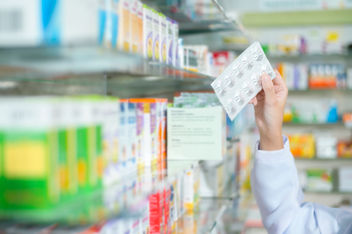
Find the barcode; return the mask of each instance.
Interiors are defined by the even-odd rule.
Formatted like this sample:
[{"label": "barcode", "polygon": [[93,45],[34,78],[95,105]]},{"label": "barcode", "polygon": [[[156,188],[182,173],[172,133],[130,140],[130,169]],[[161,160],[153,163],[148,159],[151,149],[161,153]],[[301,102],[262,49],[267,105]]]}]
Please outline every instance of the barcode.
[{"label": "barcode", "polygon": [[22,28],[22,16],[21,11],[16,9],[10,10],[1,10],[0,8],[0,32],[3,33],[12,33],[20,31]]}]

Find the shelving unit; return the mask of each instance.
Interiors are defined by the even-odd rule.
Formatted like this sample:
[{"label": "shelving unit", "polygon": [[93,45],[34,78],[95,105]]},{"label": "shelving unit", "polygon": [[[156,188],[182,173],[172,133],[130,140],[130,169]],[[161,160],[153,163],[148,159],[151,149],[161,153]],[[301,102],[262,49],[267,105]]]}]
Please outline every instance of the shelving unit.
[{"label": "shelving unit", "polygon": [[96,47],[68,47],[64,48],[44,48],[22,49],[2,49],[0,54],[0,89],[3,89],[3,94],[15,94],[30,95],[37,94],[44,95],[49,94],[53,95],[88,94],[95,94],[112,95],[122,97],[164,95],[179,91],[187,91],[210,90],[210,84],[214,78],[206,75],[172,67],[170,66],[148,61],[140,56],[119,51],[113,51]]},{"label": "shelving unit", "polygon": [[[186,91],[212,91],[210,85],[214,78],[206,75],[147,60],[141,56],[94,45],[84,45],[82,46],[50,47],[18,48],[0,48],[0,91],[3,96],[72,95],[93,94],[115,96],[120,98],[141,97],[172,97],[175,92]],[[60,204],[57,208],[39,212],[31,211],[24,213],[0,213],[0,230],[10,230],[17,233],[24,233],[40,231],[48,229],[58,232],[73,232],[86,231],[114,219],[128,219],[140,216],[143,211],[140,207],[144,207],[148,202],[149,196],[170,180],[193,165],[199,165],[199,161],[182,163],[168,160],[167,173],[150,175],[132,173],[107,189],[100,189],[88,195],[64,204]],[[238,190],[235,186],[235,178],[230,177],[224,185],[221,197],[201,198],[199,211],[191,215],[186,213],[180,218],[181,222],[193,221],[199,223],[197,233],[210,233],[217,228],[217,223],[222,217],[225,211],[235,214],[239,212],[236,205],[239,198]],[[225,21],[223,17],[215,18],[203,18],[191,19],[181,9],[167,8],[158,3],[166,1],[144,1],[180,23],[180,35],[234,31],[240,31],[233,22]],[[132,194],[122,195],[124,191],[134,183],[143,183],[146,177],[154,181],[149,186],[138,191],[131,191]],[[134,199],[127,199],[129,195]],[[85,215],[79,214],[82,210]],[[226,163],[222,161],[219,165]]]},{"label": "shelving unit", "polygon": [[342,122],[332,123],[299,123],[291,122],[287,122],[282,125],[285,127],[308,127],[323,128],[327,128],[334,127],[334,128],[341,127],[339,128],[344,127],[344,124]]},{"label": "shelving unit", "polygon": [[218,14],[211,15],[199,14],[196,13],[191,16],[186,13],[189,7],[185,3],[180,3],[173,5],[169,5],[165,4],[165,1],[159,0],[154,1],[150,0],[144,0],[144,2],[158,9],[162,12],[167,16],[175,20],[179,23],[180,35],[193,35],[201,33],[212,33],[228,31],[236,31],[241,32],[241,27],[235,21],[228,18],[223,10],[222,6],[216,1],[212,1],[211,5],[214,9],[217,8]]}]

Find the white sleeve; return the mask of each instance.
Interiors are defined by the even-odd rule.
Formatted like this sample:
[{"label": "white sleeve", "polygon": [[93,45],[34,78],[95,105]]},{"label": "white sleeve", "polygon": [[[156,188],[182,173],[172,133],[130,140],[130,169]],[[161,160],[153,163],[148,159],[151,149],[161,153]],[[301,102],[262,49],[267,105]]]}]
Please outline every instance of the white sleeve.
[{"label": "white sleeve", "polygon": [[290,152],[289,142],[285,136],[284,141],[284,149],[275,151],[263,151],[258,149],[259,144],[257,144],[257,151],[255,156],[251,179],[252,187],[254,195],[260,210],[264,226],[270,234],[295,233],[352,233],[352,214],[340,209],[335,209],[318,205],[314,203],[303,202],[303,194],[300,188],[296,169],[293,157]]}]

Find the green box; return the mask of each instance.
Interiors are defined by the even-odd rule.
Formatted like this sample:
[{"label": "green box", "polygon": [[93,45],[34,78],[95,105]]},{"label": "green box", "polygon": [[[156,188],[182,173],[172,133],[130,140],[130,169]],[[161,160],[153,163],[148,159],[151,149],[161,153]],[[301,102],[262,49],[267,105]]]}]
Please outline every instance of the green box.
[{"label": "green box", "polygon": [[[0,128],[0,194],[3,194],[4,190],[3,179],[3,143],[4,145],[3,138],[3,134]],[[3,206],[3,196],[0,195],[0,210]]]},{"label": "green box", "polygon": [[58,177],[57,149],[56,151],[57,135],[55,131],[46,132],[24,131],[5,131],[3,137],[4,142],[3,149],[3,191],[2,195],[3,203],[3,208],[6,210],[47,208],[55,206],[59,202],[60,196],[59,184],[57,179]]},{"label": "green box", "polygon": [[1,157],[2,190],[0,195],[2,202],[2,209],[6,210],[39,209],[49,208],[57,205],[60,200],[60,195],[58,157],[58,134],[54,127],[54,109],[49,100],[41,98],[36,99],[32,98],[10,98],[3,99],[1,103],[2,115],[0,121],[0,126],[2,134],[2,144]]}]

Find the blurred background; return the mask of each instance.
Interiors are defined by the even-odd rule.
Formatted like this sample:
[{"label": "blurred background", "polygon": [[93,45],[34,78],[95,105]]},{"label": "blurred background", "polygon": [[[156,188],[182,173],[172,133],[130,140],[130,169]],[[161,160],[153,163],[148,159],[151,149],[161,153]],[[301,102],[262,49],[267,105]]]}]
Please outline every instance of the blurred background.
[{"label": "blurred background", "polygon": [[290,91],[284,115],[284,132],[289,138],[306,201],[316,202],[330,206],[351,209],[352,187],[352,0],[99,0],[12,0],[0,1],[0,233],[266,233],[250,188],[250,172],[255,143],[258,137],[253,117],[253,108],[248,105],[232,122],[225,114],[210,85],[252,42],[259,41],[271,65],[280,72]]}]

